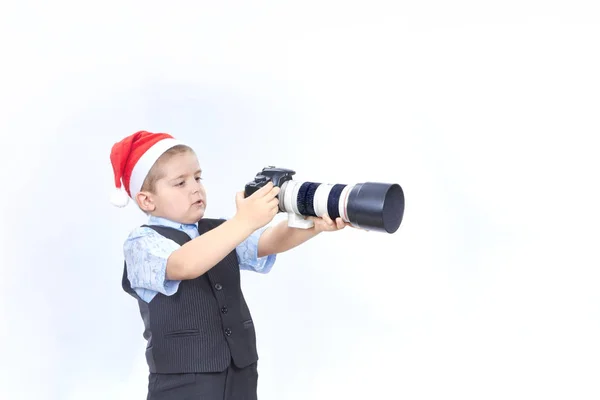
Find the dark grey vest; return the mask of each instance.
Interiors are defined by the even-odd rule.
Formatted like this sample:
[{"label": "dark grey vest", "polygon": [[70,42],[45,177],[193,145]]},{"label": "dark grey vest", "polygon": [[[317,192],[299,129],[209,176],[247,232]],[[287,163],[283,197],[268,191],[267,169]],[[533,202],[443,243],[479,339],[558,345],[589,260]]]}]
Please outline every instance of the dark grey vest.
[{"label": "dark grey vest", "polygon": [[[145,328],[143,336],[147,341],[146,358],[151,373],[184,373],[217,372],[225,370],[232,361],[240,368],[250,365],[258,360],[254,325],[240,287],[240,270],[236,251],[232,250],[225,258],[203,275],[195,279],[181,281],[177,292],[170,297],[159,293],[148,304],[140,299],[130,286],[125,265],[122,282],[123,289],[137,299]],[[187,234],[173,228],[158,226],[148,226],[160,234],[182,245],[191,239]],[[201,219],[197,225],[200,235],[220,225],[225,220]]]}]

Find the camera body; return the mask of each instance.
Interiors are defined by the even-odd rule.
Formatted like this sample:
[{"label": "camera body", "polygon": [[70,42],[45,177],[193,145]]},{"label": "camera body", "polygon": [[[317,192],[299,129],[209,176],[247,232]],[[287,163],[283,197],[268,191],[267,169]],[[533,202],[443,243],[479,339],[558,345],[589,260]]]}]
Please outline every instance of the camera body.
[{"label": "camera body", "polygon": [[264,168],[255,176],[254,180],[245,185],[245,198],[251,195],[262,187],[266,185],[269,181],[273,182],[274,186],[280,187],[287,181],[291,180],[296,171],[290,170],[292,169],[278,168],[273,166],[269,166]]}]

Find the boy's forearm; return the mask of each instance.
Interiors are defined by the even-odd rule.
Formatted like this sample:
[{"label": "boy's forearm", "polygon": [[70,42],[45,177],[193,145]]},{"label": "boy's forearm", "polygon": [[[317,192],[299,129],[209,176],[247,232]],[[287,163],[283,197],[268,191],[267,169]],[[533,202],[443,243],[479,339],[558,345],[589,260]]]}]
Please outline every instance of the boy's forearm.
[{"label": "boy's forearm", "polygon": [[289,227],[287,221],[281,221],[281,222],[265,230],[260,237],[258,245],[258,257],[262,257],[273,254],[281,253],[289,250],[295,247],[318,235],[314,228],[310,229],[294,228]]},{"label": "boy's forearm", "polygon": [[172,253],[167,262],[166,278],[170,280],[177,280],[194,279],[203,274],[213,267],[224,258],[249,236],[253,231],[248,225],[234,218],[224,222],[219,226],[200,236],[188,242]]}]

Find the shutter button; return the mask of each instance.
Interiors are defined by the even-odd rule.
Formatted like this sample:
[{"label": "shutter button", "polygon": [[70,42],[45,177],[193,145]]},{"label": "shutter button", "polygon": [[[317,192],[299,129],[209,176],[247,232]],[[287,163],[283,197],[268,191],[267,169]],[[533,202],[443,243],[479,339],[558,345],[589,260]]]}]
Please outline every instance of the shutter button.
[{"label": "shutter button", "polygon": [[232,332],[230,328],[226,328],[225,330],[225,334],[228,336],[231,336]]},{"label": "shutter button", "polygon": [[217,283],[216,285],[215,283],[215,288],[218,290],[222,290],[222,288],[223,288],[221,284]]}]

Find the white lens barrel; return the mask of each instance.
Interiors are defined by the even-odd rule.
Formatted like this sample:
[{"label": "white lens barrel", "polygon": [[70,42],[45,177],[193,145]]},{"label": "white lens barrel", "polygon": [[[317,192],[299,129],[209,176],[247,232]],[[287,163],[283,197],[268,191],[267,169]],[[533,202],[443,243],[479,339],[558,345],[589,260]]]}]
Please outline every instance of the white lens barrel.
[{"label": "white lens barrel", "polygon": [[340,217],[341,217],[344,222],[351,222],[349,219],[347,212],[347,207],[348,197],[350,192],[354,186],[355,185],[348,185],[342,190],[338,204],[339,212]]},{"label": "white lens barrel", "polygon": [[315,213],[318,217],[322,217],[326,215],[329,217],[329,214],[327,209],[328,203],[329,194],[331,190],[334,185],[332,184],[321,184],[316,190],[313,202],[313,206]]},{"label": "white lens barrel", "polygon": [[280,194],[280,198],[279,207],[281,211],[286,212],[292,209],[292,190],[291,190],[295,183],[295,182],[291,180],[283,183],[281,187]]},{"label": "white lens barrel", "polygon": [[294,185],[292,188],[291,199],[292,197],[291,208],[291,212],[293,212],[297,214],[301,214],[300,213],[297,202],[298,196],[298,192],[303,183],[304,182],[294,181]]}]

